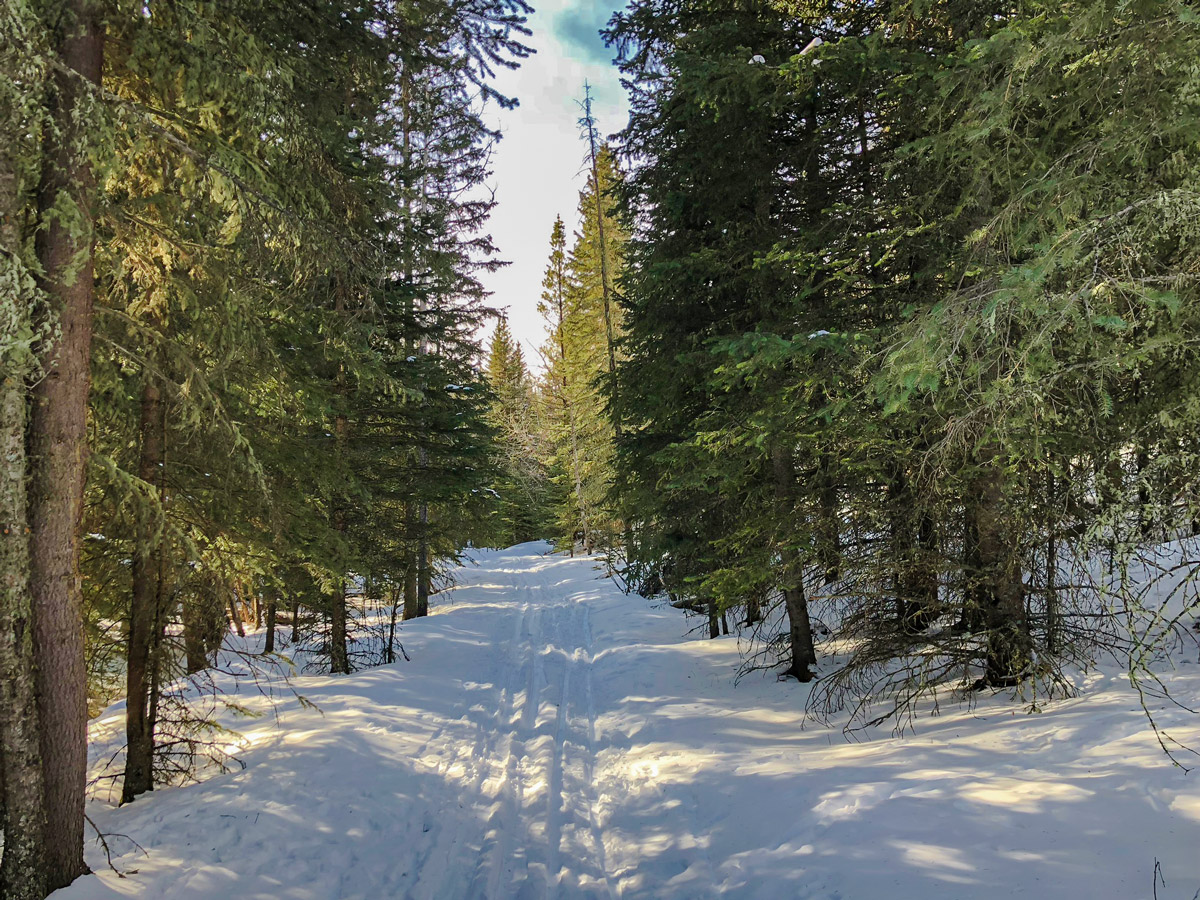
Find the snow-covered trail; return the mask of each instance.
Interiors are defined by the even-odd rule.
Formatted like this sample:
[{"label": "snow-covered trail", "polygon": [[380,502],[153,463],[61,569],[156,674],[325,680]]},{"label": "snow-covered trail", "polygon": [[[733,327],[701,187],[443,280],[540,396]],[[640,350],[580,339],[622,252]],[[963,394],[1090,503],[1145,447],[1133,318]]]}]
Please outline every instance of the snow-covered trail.
[{"label": "snow-covered trail", "polygon": [[[1154,860],[1162,862],[1161,898],[1190,898],[1200,883],[1200,782],[1165,763],[1128,687],[1115,675],[1094,675],[1087,695],[1033,716],[998,702],[920,722],[916,737],[849,743],[838,730],[803,724],[804,689],[763,676],[732,683],[739,659],[736,639],[693,640],[678,611],[619,593],[591,560],[545,555],[544,544],[487,553],[457,573],[458,587],[439,596],[434,616],[405,627],[403,639],[412,660],[343,677],[296,677],[294,686],[316,709],[286,695],[273,706],[251,690],[239,700],[263,718],[227,718],[246,768],[150,795],[121,810],[93,802],[91,816],[103,830],[127,835],[147,849],[144,856],[123,837],[109,837],[124,879],[105,869],[103,852],[93,847],[88,858],[98,873],[55,895],[56,900],[132,897],[183,900],[547,898],[810,898],[814,900],[1052,897],[1122,900],[1151,896]],[[124,713],[118,705],[95,724],[97,763],[110,754]],[[1183,713],[1163,713],[1177,738],[1200,747],[1200,729]],[[1196,696],[1200,680],[1193,664],[1174,678],[1175,690]]]}]

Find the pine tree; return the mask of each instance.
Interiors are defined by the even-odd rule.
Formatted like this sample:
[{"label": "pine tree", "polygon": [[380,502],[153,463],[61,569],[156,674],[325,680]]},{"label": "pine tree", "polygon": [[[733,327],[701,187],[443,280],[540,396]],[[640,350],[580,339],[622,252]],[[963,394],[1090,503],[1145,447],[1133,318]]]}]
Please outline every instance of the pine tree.
[{"label": "pine tree", "polygon": [[552,447],[552,462],[563,485],[558,522],[560,534],[570,536],[572,551],[576,534],[586,540],[590,520],[587,497],[584,493],[578,415],[575,403],[574,385],[568,362],[567,338],[568,294],[570,287],[565,226],[559,215],[551,230],[550,255],[544,275],[538,308],[545,321],[548,334],[543,353],[546,363],[543,379],[543,391],[549,402],[546,414],[550,442]]},{"label": "pine tree", "polygon": [[[565,290],[561,293],[562,315],[557,327],[561,332],[562,370],[548,372],[548,378],[562,381],[564,405],[569,420],[557,431],[572,442],[569,454],[575,476],[579,527],[586,550],[614,547],[623,530],[617,514],[613,491],[615,480],[613,461],[616,432],[609,404],[612,382],[611,371],[622,326],[620,315],[612,301],[613,285],[623,272],[626,235],[616,216],[614,191],[621,178],[614,157],[606,147],[599,148],[596,158],[597,191],[591,180],[578,197],[579,228],[565,262]],[[556,315],[559,296],[551,290]],[[558,458],[569,458],[565,446]]]},{"label": "pine tree", "polygon": [[48,53],[60,65],[47,73],[42,171],[35,204],[42,223],[35,240],[39,270],[38,287],[46,296],[53,330],[39,348],[40,378],[33,389],[28,429],[30,545],[33,637],[40,740],[44,774],[48,889],[63,887],[88,870],[83,859],[83,811],[86,770],[86,689],[81,598],[78,573],[79,539],[87,461],[86,427],[94,295],[93,252],[97,175],[91,158],[98,129],[96,86],[100,83],[104,51],[100,0],[72,0],[45,21],[51,32]]},{"label": "pine tree", "polygon": [[514,340],[506,318],[502,317],[497,324],[489,347],[486,369],[493,400],[490,418],[497,432],[497,469],[499,477],[492,487],[498,498],[497,537],[502,546],[518,543],[544,537],[549,531],[551,489],[543,427],[531,377],[526,367],[520,346]]}]

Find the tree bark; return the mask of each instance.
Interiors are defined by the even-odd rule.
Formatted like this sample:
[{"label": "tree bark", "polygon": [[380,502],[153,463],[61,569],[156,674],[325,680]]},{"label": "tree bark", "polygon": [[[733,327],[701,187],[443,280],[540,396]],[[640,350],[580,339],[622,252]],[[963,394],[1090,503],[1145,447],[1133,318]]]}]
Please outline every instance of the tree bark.
[{"label": "tree bark", "polygon": [[272,598],[267,604],[266,617],[266,634],[264,648],[264,653],[273,653],[275,650],[275,635],[277,612],[277,599]]},{"label": "tree bark", "polygon": [[334,674],[348,674],[350,670],[347,646],[347,617],[346,584],[345,580],[338,580],[332,600],[330,618],[330,671]]},{"label": "tree bark", "polygon": [[15,94],[0,92],[0,224],[0,280],[6,287],[0,295],[0,808],[5,847],[0,865],[0,896],[20,900],[40,900],[46,895],[44,785],[37,712],[32,622],[30,536],[26,488],[29,461],[26,454],[28,375],[35,370],[33,352],[26,341],[32,336],[31,283],[22,261],[22,241],[17,224],[23,203],[17,168],[18,132],[29,124],[9,101],[21,102]]},{"label": "tree bark", "polygon": [[132,564],[132,584],[127,653],[127,697],[126,720],[127,752],[121,802],[128,803],[153,787],[154,722],[151,714],[156,636],[160,620],[159,608],[161,601],[160,557],[161,525],[159,518],[162,503],[161,476],[164,460],[163,413],[161,391],[153,375],[148,375],[141,399],[141,430],[142,442],[138,475],[145,485],[157,487],[159,510],[140,527]]},{"label": "tree bark", "polygon": [[[347,645],[347,606],[346,583],[340,572],[331,602],[330,611],[330,671],[334,674],[349,674],[350,670]],[[339,457],[345,460],[347,452],[349,422],[345,410],[348,403],[349,390],[344,365],[339,364],[336,380],[336,392],[339,406],[335,418],[334,436]],[[344,537],[347,530],[346,497],[344,491],[339,491],[334,499],[333,516],[335,530]],[[335,290],[335,313],[341,318],[345,312],[345,300],[343,286],[339,283]]]},{"label": "tree bark", "polygon": [[755,593],[748,598],[746,604],[746,614],[745,625],[754,625],[762,620],[761,599],[759,595]]},{"label": "tree bark", "polygon": [[1024,599],[1024,592],[1019,554],[1005,519],[1004,476],[995,452],[988,450],[980,455],[980,470],[974,486],[975,498],[979,584],[984,624],[987,629],[985,668],[982,686],[1004,687],[1016,685],[1027,672],[1032,656]]},{"label": "tree bark", "polygon": [[784,673],[802,682],[810,682],[815,676],[816,656],[811,624],[803,583],[803,572],[800,556],[788,538],[787,527],[793,514],[794,466],[791,454],[778,443],[772,451],[775,496],[779,533],[778,550],[780,557],[780,583],[784,594],[785,606],[789,624],[789,643],[792,655],[791,663]]},{"label": "tree bark", "polygon": [[406,503],[405,519],[406,523],[405,532],[409,548],[404,555],[404,573],[403,590],[404,594],[403,613],[403,619],[408,620],[418,616],[418,589],[417,556],[415,551],[411,548],[416,529],[416,524],[414,504]]},{"label": "tree bark", "polygon": [[181,605],[185,653],[185,665],[187,674],[193,674],[210,666],[228,628],[228,622],[216,588],[211,579],[203,578],[198,580],[195,590],[185,596]]},{"label": "tree bark", "polygon": [[[38,231],[36,251],[43,272],[40,283],[57,317],[58,336],[47,344],[42,361],[44,376],[34,389],[28,446],[32,463],[29,496],[33,634],[45,799],[47,849],[46,872],[49,889],[61,888],[88,871],[83,855],[87,707],[81,587],[78,574],[80,525],[87,456],[86,423],[93,308],[93,205],[96,186],[86,150],[91,130],[85,116],[87,88],[100,83],[104,45],[100,4],[89,0],[66,0],[54,48],[65,70],[53,70],[47,99],[50,121],[37,207],[45,227]],[[50,214],[70,209],[69,215]]]},{"label": "tree bark", "polygon": [[431,569],[429,557],[428,532],[428,505],[423,502],[420,507],[419,524],[420,531],[419,536],[417,562],[417,582],[416,613],[418,617],[428,616],[429,612],[428,600],[430,591]]},{"label": "tree bark", "polygon": [[238,607],[237,588],[231,585],[228,603],[228,607],[231,619],[238,637],[245,637],[245,631],[242,617]]},{"label": "tree bark", "polygon": [[394,650],[397,621],[397,616],[401,602],[400,587],[393,585],[391,589],[391,609],[387,644],[386,647],[385,662],[389,664],[395,662],[395,657]]},{"label": "tree bark", "polygon": [[[25,456],[26,392],[23,378],[28,365],[12,366],[0,383],[0,781],[2,785],[4,848],[0,871],[0,896],[14,900],[39,900],[46,895],[44,784],[36,702],[31,621],[29,528],[26,515]],[[2,301],[20,303],[25,299],[17,296]],[[6,365],[13,361],[0,357]]]}]

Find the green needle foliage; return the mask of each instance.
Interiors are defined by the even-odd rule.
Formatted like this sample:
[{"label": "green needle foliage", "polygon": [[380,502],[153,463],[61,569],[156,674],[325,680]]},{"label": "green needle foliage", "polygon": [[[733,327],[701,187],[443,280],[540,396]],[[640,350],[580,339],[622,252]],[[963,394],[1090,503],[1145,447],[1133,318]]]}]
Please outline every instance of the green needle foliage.
[{"label": "green needle foliage", "polygon": [[[636,0],[607,29],[630,90],[632,115],[619,146],[631,169],[620,192],[629,241],[621,290],[624,334],[617,388],[619,507],[636,535],[634,569],[644,583],[712,616],[726,608],[761,626],[763,660],[807,680],[823,632],[840,656],[812,697],[826,705],[887,694],[905,699],[886,714],[909,710],[908,700],[944,686],[1022,686],[1036,695],[1065,688],[1058,667],[1115,643],[1113,594],[1134,617],[1154,622],[1134,658],[1142,660],[1171,627],[1141,608],[1128,574],[1155,542],[1191,534],[1195,513],[1194,237],[1197,16],[1185,3],[677,3]],[[1111,573],[1090,590],[1069,586],[1099,558]]]},{"label": "green needle foliage", "polygon": [[[94,711],[122,694],[128,705],[123,801],[192,770],[208,728],[178,702],[178,676],[210,666],[228,628],[243,631],[267,619],[269,653],[282,623],[324,650],[324,668],[340,673],[393,654],[394,624],[385,653],[369,640],[365,604],[425,615],[437,575],[469,544],[487,541],[496,443],[477,334],[489,315],[479,274],[499,264],[484,229],[492,204],[483,188],[495,132],[484,123],[484,103],[514,104],[491,87],[491,76],[529,56],[522,0],[278,4],[79,0],[70,4],[9,3],[0,14],[5,71],[0,106],[16,129],[2,152],[4,335],[4,447],[38,443],[45,427],[19,416],[42,381],[41,358],[59,337],[57,312],[72,316],[65,343],[92,353],[90,372],[70,383],[70,401],[87,405],[87,447],[65,448],[87,467],[79,558],[64,561],[82,577],[85,654],[89,706]],[[30,655],[28,641],[4,645],[0,664],[45,672],[44,682],[83,695],[82,672]],[[0,622],[28,618],[29,553],[5,543],[3,584],[26,587],[5,594]],[[43,760],[34,752],[27,772],[10,771],[9,796],[24,800],[43,769],[58,783],[82,784],[55,754]],[[5,449],[5,523],[16,519],[33,463]],[[19,803],[30,838],[4,857],[9,868],[37,865],[41,827]],[[40,277],[35,249],[59,266],[47,287],[76,301],[42,302],[32,277]],[[60,843],[50,881],[68,881],[79,850]],[[8,709],[0,713],[0,741],[28,741]],[[61,817],[81,796],[48,811],[53,828],[83,831]],[[98,56],[102,70],[96,83],[69,68]],[[55,172],[58,194],[45,188],[40,213],[36,189],[41,171]],[[60,499],[38,495],[39,509],[72,508],[66,484]],[[94,272],[94,296],[71,280],[71,272]],[[46,254],[51,242],[73,249],[73,260]],[[80,708],[70,733],[84,734]]]}]

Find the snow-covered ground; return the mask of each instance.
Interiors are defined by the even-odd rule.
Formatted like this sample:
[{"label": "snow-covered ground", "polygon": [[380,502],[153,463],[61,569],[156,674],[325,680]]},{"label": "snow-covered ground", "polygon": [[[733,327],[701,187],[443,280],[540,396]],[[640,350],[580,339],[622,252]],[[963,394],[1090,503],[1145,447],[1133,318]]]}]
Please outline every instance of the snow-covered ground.
[{"label": "snow-covered ground", "polygon": [[[1200,886],[1200,772],[1188,775],[1165,759],[1127,681],[1116,672],[1091,674],[1081,695],[1032,714],[999,698],[916,721],[916,734],[897,739],[884,732],[851,742],[839,730],[804,721],[805,688],[762,674],[733,682],[741,659],[736,639],[695,640],[678,611],[619,593],[591,560],[546,555],[546,545],[478,554],[478,566],[465,566],[430,618],[404,626],[403,642],[412,660],[343,677],[297,677],[292,686],[314,707],[281,690],[271,702],[250,690],[239,701],[261,718],[226,718],[246,767],[186,787],[162,789],[122,809],[94,801],[89,812],[109,836],[119,877],[108,869],[99,845],[88,851],[95,874],[54,895],[56,900],[132,897],[177,900],[274,900],[516,898],[811,898],[849,900],[1012,897],[1121,900],[1152,897],[1155,860],[1161,864],[1160,900],[1189,900]],[[1200,748],[1200,717],[1165,708],[1158,718],[1174,738]],[[119,705],[97,720],[94,758],[100,766],[120,729]],[[1174,694],[1185,701],[1200,694],[1200,666],[1187,663],[1169,677]]]}]

